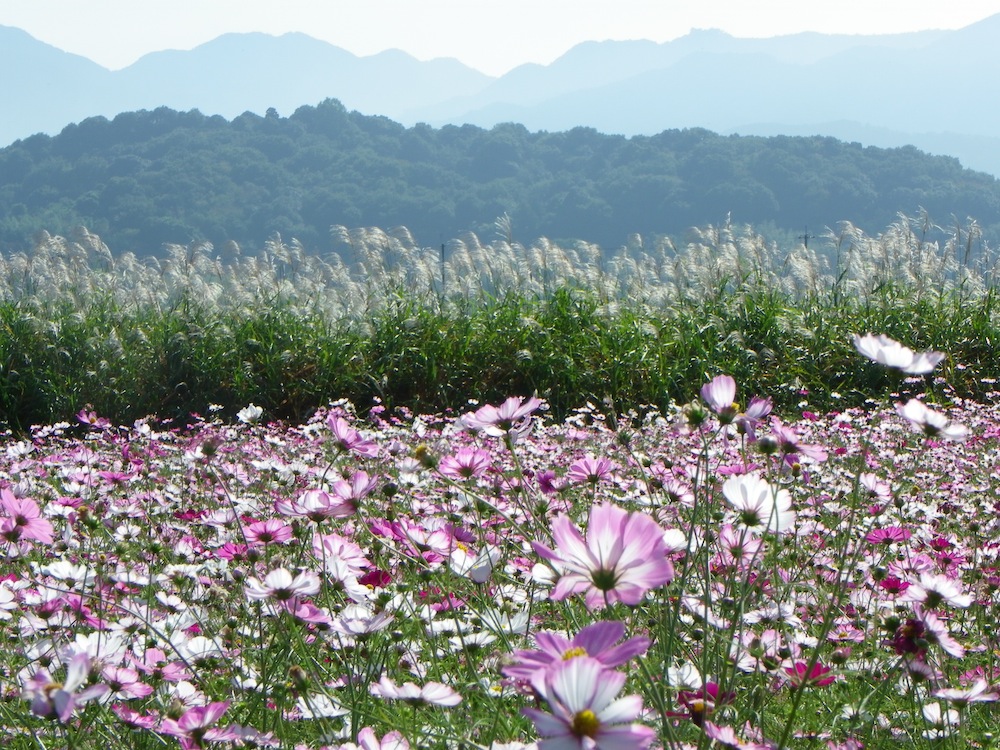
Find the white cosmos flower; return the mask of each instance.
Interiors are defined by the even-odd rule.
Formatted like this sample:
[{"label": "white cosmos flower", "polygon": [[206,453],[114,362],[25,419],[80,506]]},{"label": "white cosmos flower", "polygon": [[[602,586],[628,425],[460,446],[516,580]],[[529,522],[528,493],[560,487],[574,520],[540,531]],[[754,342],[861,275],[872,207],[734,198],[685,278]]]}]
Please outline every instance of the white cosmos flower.
[{"label": "white cosmos flower", "polygon": [[371,685],[370,691],[373,695],[387,699],[401,700],[407,702],[421,704],[431,704],[445,706],[454,706],[462,701],[462,696],[450,687],[441,683],[431,681],[422,686],[418,686],[411,682],[398,685],[383,674],[378,683]]},{"label": "white cosmos flower", "polygon": [[908,420],[916,431],[921,432],[929,437],[961,442],[968,437],[969,430],[966,426],[951,420],[944,415],[929,408],[922,402],[917,399],[911,399],[904,405],[896,404],[896,410],[899,415]]},{"label": "white cosmos flower", "polygon": [[315,595],[320,589],[320,581],[316,573],[305,571],[293,576],[291,572],[284,568],[277,568],[267,574],[262,582],[254,577],[248,578],[245,587],[247,597],[253,600],[272,599],[280,601],[286,601],[294,597]]},{"label": "white cosmos flower", "polygon": [[782,533],[789,531],[794,523],[796,515],[791,508],[791,498],[788,490],[775,488],[757,473],[730,476],[723,485],[722,491],[726,499],[737,512],[739,524],[752,531]]},{"label": "white cosmos flower", "polygon": [[853,335],[853,344],[859,353],[877,363],[898,369],[910,374],[928,374],[945,358],[945,353],[933,351],[917,353],[905,346],[883,334],[875,335],[870,333],[863,336]]},{"label": "white cosmos flower", "polygon": [[964,592],[959,581],[944,575],[928,572],[920,573],[919,579],[911,582],[909,587],[897,600],[903,602],[918,602],[933,608],[944,602],[952,606],[960,608],[968,608],[974,600],[972,596]]}]

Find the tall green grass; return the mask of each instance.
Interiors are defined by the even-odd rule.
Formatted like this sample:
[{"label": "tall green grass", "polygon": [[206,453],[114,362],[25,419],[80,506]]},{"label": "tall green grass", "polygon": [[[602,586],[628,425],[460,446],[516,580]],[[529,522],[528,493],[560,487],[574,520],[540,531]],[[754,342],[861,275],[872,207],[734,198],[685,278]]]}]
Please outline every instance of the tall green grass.
[{"label": "tall green grass", "polygon": [[179,419],[217,407],[230,416],[251,401],[264,408],[269,419],[301,420],[317,407],[339,398],[429,412],[465,408],[470,398],[493,403],[513,394],[538,393],[559,416],[588,402],[609,404],[618,412],[651,404],[662,409],[685,399],[713,374],[729,372],[751,391],[774,394],[779,408],[798,404],[807,390],[811,408],[840,408],[908,387],[903,378],[859,360],[851,345],[851,333],[883,332],[915,349],[935,348],[950,353],[942,375],[961,396],[978,396],[998,378],[995,262],[991,250],[975,245],[975,224],[929,239],[927,218],[903,219],[880,236],[868,237],[849,225],[827,237],[823,251],[801,247],[782,252],[748,227],[707,227],[680,249],[666,240],[652,248],[635,241],[610,255],[588,244],[562,249],[543,239],[526,248],[506,237],[484,246],[472,235],[453,242],[444,255],[418,246],[406,231],[334,229],[337,252],[323,258],[273,237],[259,256],[245,257],[234,247],[217,256],[210,246],[175,247],[165,262],[117,256],[85,229],[73,240],[42,235],[32,252],[0,258],[0,423],[17,432],[35,424],[68,420],[85,405],[121,424],[149,415]]},{"label": "tall green grass", "polygon": [[684,300],[666,308],[600,299],[594,292],[563,288],[544,298],[512,293],[442,305],[400,291],[364,328],[281,307],[240,312],[199,308],[125,311],[103,304],[84,309],[52,308],[44,318],[19,303],[0,304],[0,418],[13,430],[69,419],[86,404],[118,424],[149,415],[178,418],[219,405],[229,415],[251,402],[263,407],[270,419],[299,420],[332,399],[347,398],[360,405],[380,401],[425,413],[464,408],[470,398],[493,403],[511,394],[539,393],[558,416],[588,402],[612,404],[617,411],[681,402],[710,375],[730,372],[748,391],[776,394],[779,408],[795,405],[806,390],[813,408],[845,407],[907,387],[902,377],[859,360],[849,340],[853,332],[881,331],[918,349],[933,348],[949,352],[945,374],[959,395],[974,397],[1000,375],[1000,361],[992,354],[1000,333],[992,292],[967,301],[953,295],[917,300],[903,290],[885,290],[863,304],[834,302],[828,297],[794,299],[770,290],[725,291],[699,302]]}]

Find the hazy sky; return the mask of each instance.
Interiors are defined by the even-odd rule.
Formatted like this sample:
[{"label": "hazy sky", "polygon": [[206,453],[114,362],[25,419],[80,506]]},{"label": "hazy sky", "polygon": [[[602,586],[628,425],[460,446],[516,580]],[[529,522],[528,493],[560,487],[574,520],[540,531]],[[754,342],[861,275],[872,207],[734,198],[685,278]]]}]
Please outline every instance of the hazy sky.
[{"label": "hazy sky", "polygon": [[959,28],[1000,12],[999,0],[709,0],[0,0],[0,25],[19,27],[42,41],[89,58],[111,69],[124,67],[148,52],[164,49],[189,49],[225,33],[259,31],[275,35],[297,30],[364,56],[391,48],[403,49],[420,60],[450,56],[486,73],[497,76],[526,61],[547,64],[581,41],[612,39],[650,39],[661,43],[683,35],[693,28],[718,28],[738,37],[766,37],[805,31],[864,34]]}]

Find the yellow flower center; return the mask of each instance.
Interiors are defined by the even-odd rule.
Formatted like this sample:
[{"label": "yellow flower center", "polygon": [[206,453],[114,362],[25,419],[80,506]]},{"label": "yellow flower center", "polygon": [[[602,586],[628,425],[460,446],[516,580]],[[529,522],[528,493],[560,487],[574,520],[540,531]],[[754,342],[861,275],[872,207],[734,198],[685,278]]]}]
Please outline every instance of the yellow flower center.
[{"label": "yellow flower center", "polygon": [[565,661],[567,661],[580,656],[588,656],[587,652],[584,648],[577,646],[578,647],[571,648],[564,652],[561,658]]},{"label": "yellow flower center", "polygon": [[592,739],[596,736],[600,727],[600,722],[592,710],[587,709],[577,713],[574,717],[571,727],[573,734],[579,738],[585,736]]}]

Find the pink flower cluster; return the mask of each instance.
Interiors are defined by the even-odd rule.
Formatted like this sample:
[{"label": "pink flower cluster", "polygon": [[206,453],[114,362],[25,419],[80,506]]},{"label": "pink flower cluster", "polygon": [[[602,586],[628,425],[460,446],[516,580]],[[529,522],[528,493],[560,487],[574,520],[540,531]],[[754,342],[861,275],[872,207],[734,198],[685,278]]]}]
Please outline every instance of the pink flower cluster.
[{"label": "pink flower cluster", "polygon": [[635,637],[618,644],[625,631],[624,623],[616,621],[603,621],[584,627],[572,640],[553,632],[540,632],[536,637],[537,650],[522,650],[515,653],[516,662],[504,668],[504,674],[524,684],[536,697],[548,704],[549,712],[527,707],[521,712],[531,719],[542,738],[538,745],[539,750],[599,750],[603,748],[632,748],[639,750],[649,747],[656,735],[652,729],[635,722],[642,713],[642,698],[636,694],[618,698],[626,680],[625,674],[613,669],[646,652],[649,645],[647,637]]}]

